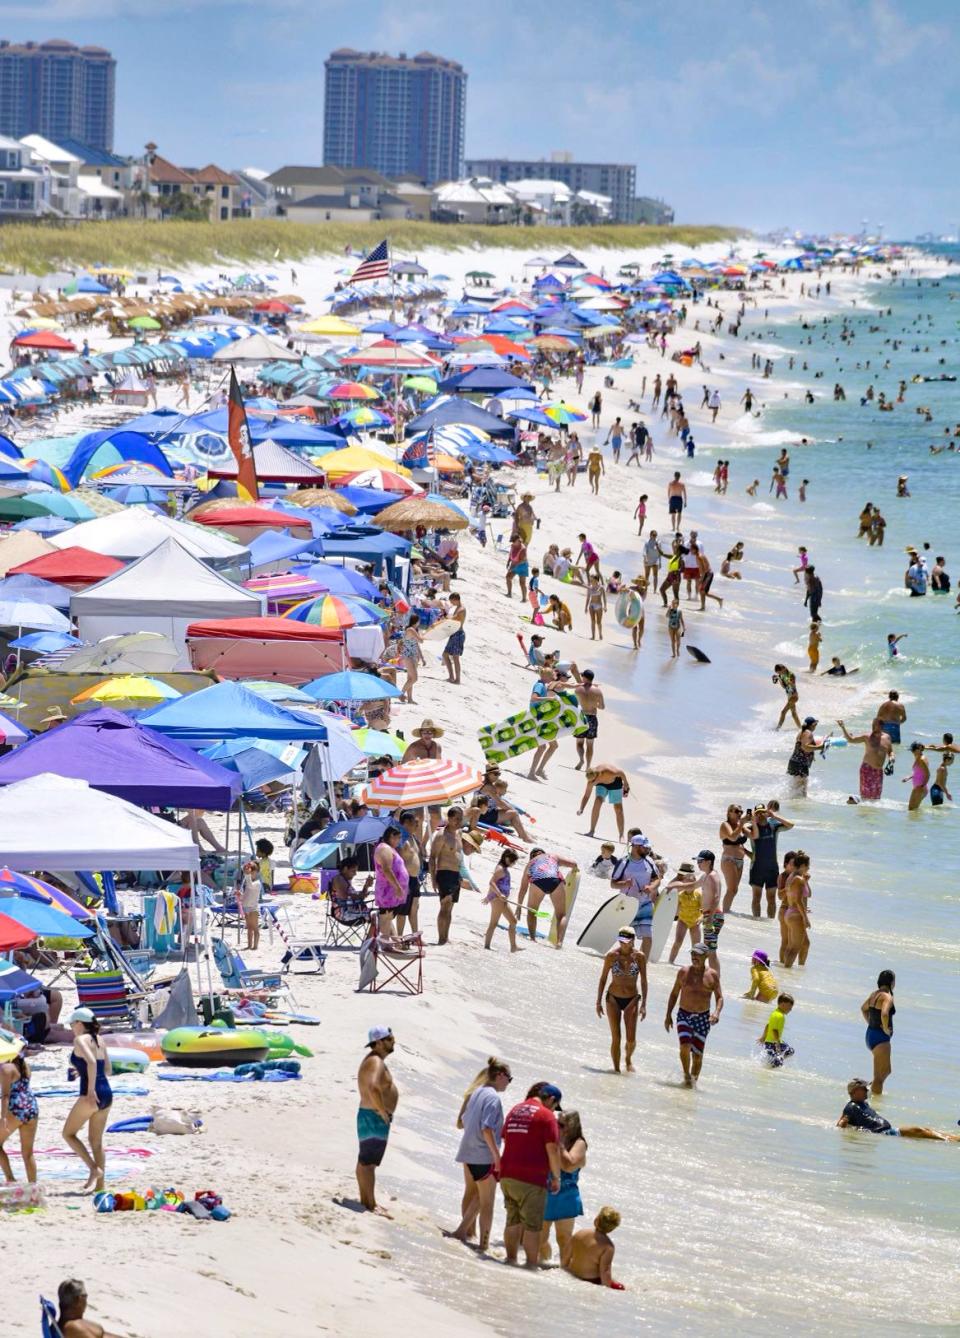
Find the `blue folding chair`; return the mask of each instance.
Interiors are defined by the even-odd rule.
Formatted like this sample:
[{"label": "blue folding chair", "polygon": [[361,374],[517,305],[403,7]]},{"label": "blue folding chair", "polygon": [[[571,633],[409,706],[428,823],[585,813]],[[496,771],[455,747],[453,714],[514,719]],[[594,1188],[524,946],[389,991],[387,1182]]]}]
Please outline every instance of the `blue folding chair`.
[{"label": "blue folding chair", "polygon": [[39,1298],[41,1306],[42,1334],[44,1338],[62,1338],[62,1332],[57,1322],[57,1309],[53,1303],[41,1295]]}]

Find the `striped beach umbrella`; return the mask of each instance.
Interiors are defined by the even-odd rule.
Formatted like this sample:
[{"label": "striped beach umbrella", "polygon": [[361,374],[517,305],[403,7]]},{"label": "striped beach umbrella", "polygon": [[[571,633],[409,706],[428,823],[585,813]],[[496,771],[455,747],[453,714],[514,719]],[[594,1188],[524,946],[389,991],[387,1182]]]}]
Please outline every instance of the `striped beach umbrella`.
[{"label": "striped beach umbrella", "polygon": [[373,400],[379,398],[379,393],[372,386],[357,382],[343,382],[332,387],[324,393],[323,399],[364,401]]},{"label": "striped beach umbrella", "polygon": [[407,497],[418,494],[423,491],[409,479],[392,470],[380,468],[369,468],[340,476],[337,480],[338,486],[346,485],[378,489],[382,491],[399,493]]},{"label": "striped beach umbrella", "polygon": [[321,627],[345,630],[358,625],[358,619],[348,603],[340,597],[332,594],[325,594],[314,599],[306,600],[294,606],[284,616],[293,620]]},{"label": "striped beach umbrella", "polygon": [[291,572],[287,572],[251,578],[243,583],[244,588],[265,596],[272,602],[287,599],[303,601],[324,591],[326,587],[311,577]]},{"label": "striped beach umbrella", "polygon": [[400,761],[407,746],[404,740],[395,734],[370,728],[360,728],[351,734],[351,741],[357,744],[369,758],[389,757]]},{"label": "striped beach umbrella", "polygon": [[393,809],[397,807],[417,807],[449,803],[480,788],[483,783],[483,775],[472,766],[450,759],[415,760],[392,768],[373,779],[363,792],[362,799],[369,807],[379,809]]},{"label": "striped beach umbrella", "polygon": [[25,928],[17,921],[0,912],[0,951],[6,952],[26,946],[38,937],[37,933]]},{"label": "striped beach umbrella", "polygon": [[0,871],[0,895],[8,892],[43,901],[50,905],[77,919],[88,919],[92,913],[67,893],[59,888],[27,874],[4,867]]}]

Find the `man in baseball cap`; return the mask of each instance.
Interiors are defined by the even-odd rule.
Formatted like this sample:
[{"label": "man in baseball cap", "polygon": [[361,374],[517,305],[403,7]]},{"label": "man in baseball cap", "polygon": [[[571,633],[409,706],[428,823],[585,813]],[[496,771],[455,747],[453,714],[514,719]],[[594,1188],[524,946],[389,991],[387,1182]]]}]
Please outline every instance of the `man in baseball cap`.
[{"label": "man in baseball cap", "polygon": [[385,1060],[395,1049],[395,1040],[391,1027],[379,1025],[368,1030],[368,1053],[361,1062],[358,1073],[359,1105],[357,1120],[359,1151],[356,1173],[362,1206],[367,1210],[387,1218],[391,1215],[375,1203],[375,1170],[382,1162],[399,1097],[397,1088]]}]

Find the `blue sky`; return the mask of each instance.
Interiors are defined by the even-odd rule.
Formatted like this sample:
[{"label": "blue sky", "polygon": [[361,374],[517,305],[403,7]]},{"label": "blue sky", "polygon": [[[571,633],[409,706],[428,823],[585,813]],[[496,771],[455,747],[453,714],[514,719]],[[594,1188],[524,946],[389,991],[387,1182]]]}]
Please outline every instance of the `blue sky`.
[{"label": "blue sky", "polygon": [[675,205],[678,221],[735,223],[755,228],[859,229],[862,219],[885,224],[888,237],[955,229],[960,218],[957,146],[960,141],[960,32],[958,0],[793,0],[788,4],[706,0],[666,5],[627,0],[486,0],[480,5],[447,0],[0,0],[0,36],[15,40],[55,37],[108,46],[118,58],[117,150],[136,153],[151,138],[176,162],[276,168],[286,162],[318,163],[322,160],[323,60],[337,46],[411,53],[426,49],[460,61],[468,71],[467,155],[548,156],[551,149],[569,149],[579,158],[636,162],[639,192],[662,196]]}]

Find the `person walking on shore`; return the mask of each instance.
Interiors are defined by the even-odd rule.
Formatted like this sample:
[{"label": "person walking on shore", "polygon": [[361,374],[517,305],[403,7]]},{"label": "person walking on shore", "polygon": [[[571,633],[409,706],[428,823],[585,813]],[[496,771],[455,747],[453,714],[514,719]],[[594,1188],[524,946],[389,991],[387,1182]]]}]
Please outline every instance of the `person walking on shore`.
[{"label": "person walking on shore", "polygon": [[587,732],[576,737],[576,744],[578,759],[575,769],[591,768],[595,742],[598,735],[598,712],[605,709],[605,701],[602,691],[594,686],[595,672],[586,668],[581,675],[581,680],[574,690],[575,695],[587,725]]},{"label": "person walking on shore", "polygon": [[649,536],[644,545],[642,552],[644,567],[644,578],[649,585],[652,581],[653,592],[657,593],[661,559],[671,556],[660,547],[657,530],[651,530]]},{"label": "person walking on shore", "polygon": [[781,685],[786,695],[786,701],[777,723],[776,729],[779,730],[783,725],[788,713],[792,716],[795,724],[800,728],[801,722],[796,709],[798,702],[798,693],[796,675],[782,663],[774,664],[773,683]]},{"label": "person walking on shore", "polygon": [[591,427],[595,429],[600,429],[600,419],[602,408],[602,395],[598,389],[590,402]]},{"label": "person walking on shore", "polygon": [[624,828],[623,801],[630,791],[629,782],[625,773],[620,769],[608,764],[601,763],[588,767],[585,774],[586,785],[578,812],[578,816],[583,814],[592,791],[594,798],[590,819],[590,828],[586,835],[591,837],[595,836],[597,823],[605,800],[613,806],[619,839],[624,840]]},{"label": "person walking on shore", "polygon": [[513,1079],[508,1064],[491,1056],[466,1091],[455,1126],[463,1132],[455,1160],[463,1166],[464,1190],[461,1206],[461,1221],[450,1237],[467,1243],[479,1227],[478,1249],[481,1255],[487,1254],[492,1226],[497,1184],[500,1177],[500,1142],[504,1120],[501,1095]]},{"label": "person walking on shore", "polygon": [[[869,733],[855,736],[850,735],[843,720],[836,721],[847,743],[859,743],[864,745],[863,757],[859,771],[859,789],[860,801],[876,802],[882,797],[884,770],[892,756],[893,744],[883,729],[883,722],[878,718],[874,718]],[[848,802],[858,802],[852,795]]]},{"label": "person walking on shore", "polygon": [[587,458],[587,477],[593,495],[599,495],[600,487],[600,478],[606,472],[602,454],[598,446],[594,445],[589,452]]},{"label": "person walking on shore", "polygon": [[539,1082],[531,1087],[525,1099],[507,1112],[503,1128],[503,1146],[500,1159],[501,1185],[506,1211],[504,1238],[507,1263],[516,1264],[522,1243],[527,1269],[538,1268],[545,1208],[548,1192],[559,1192],[561,1164],[559,1148],[560,1134],[555,1112],[560,1109],[563,1094],[554,1084]]},{"label": "person walking on shore", "polygon": [[526,925],[529,941],[534,945],[537,940],[537,913],[545,896],[549,896],[553,906],[556,931],[556,947],[561,949],[565,932],[567,912],[565,878],[561,871],[562,867],[576,872],[576,863],[554,854],[549,853],[538,847],[533,847],[529,853],[528,862],[522,876],[517,899],[517,918],[527,898]]},{"label": "person walking on shore", "polygon": [[611,444],[614,463],[619,463],[622,449],[624,429],[621,418],[618,416],[609,429],[605,442]]},{"label": "person walking on shore", "polygon": [[636,949],[636,933],[630,925],[618,930],[617,944],[605,955],[598,987],[596,1009],[598,1019],[606,1014],[611,1036],[610,1051],[614,1072],[621,1072],[621,1028],[625,1033],[624,1059],[627,1072],[634,1072],[632,1059],[635,1048],[637,1023],[646,1017],[647,987],[646,955]]},{"label": "person walking on shore", "polygon": [[459,594],[453,593],[449,597],[451,607],[448,616],[459,624],[458,630],[451,634],[444,646],[442,659],[448,674],[448,682],[459,685],[461,681],[461,659],[465,644],[464,624],[466,616],[466,612]]},{"label": "person walking on shore", "polygon": [[[665,1028],[668,1033],[674,1028],[673,1013],[677,1006],[676,1032],[685,1087],[695,1086],[701,1073],[705,1046],[711,1027],[718,1025],[724,1002],[719,973],[707,965],[707,948],[701,944],[691,947],[691,964],[679,970],[667,1004]],[[711,997],[715,1001],[713,1011],[710,1010]]]},{"label": "person walking on shore", "polygon": [[447,810],[446,825],[437,832],[433,839],[429,859],[429,873],[433,890],[440,898],[437,923],[438,931],[438,946],[448,943],[454,905],[459,901],[461,886],[461,868],[463,861],[463,850],[461,834],[463,817],[462,810],[454,807]]},{"label": "person walking on shore", "polygon": [[399,1098],[398,1091],[386,1062],[396,1045],[391,1027],[375,1026],[368,1031],[368,1053],[361,1062],[358,1073],[359,1105],[357,1120],[359,1151],[356,1173],[362,1206],[367,1211],[389,1218],[391,1214],[376,1204],[375,1189],[376,1168],[382,1163]]},{"label": "person walking on shore", "polygon": [[672,480],[667,487],[668,510],[670,517],[673,533],[679,533],[683,510],[687,503],[687,495],[686,488],[682,481],[680,471],[675,471]]},{"label": "person walking on shore", "polygon": [[873,1095],[882,1095],[885,1080],[891,1075],[891,1046],[893,1031],[893,1017],[897,1011],[894,1002],[895,973],[888,969],[880,972],[877,979],[877,987],[867,998],[860,1009],[866,1025],[865,1042],[873,1057],[873,1079],[871,1089]]}]

